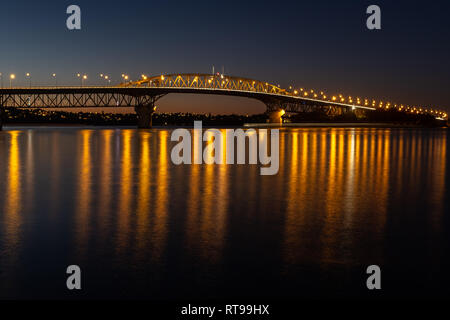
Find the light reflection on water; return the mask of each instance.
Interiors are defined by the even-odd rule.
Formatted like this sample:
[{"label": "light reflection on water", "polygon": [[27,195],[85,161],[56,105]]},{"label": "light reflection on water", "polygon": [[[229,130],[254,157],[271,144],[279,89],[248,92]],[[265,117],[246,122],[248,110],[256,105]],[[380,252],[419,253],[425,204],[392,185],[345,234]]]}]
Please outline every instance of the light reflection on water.
[{"label": "light reflection on water", "polygon": [[449,264],[448,249],[450,223],[444,213],[448,211],[447,131],[443,130],[397,129],[308,129],[283,130],[280,134],[280,170],[277,176],[259,176],[259,166],[237,165],[207,165],[175,166],[170,162],[171,130],[93,129],[33,129],[0,131],[0,298],[65,297],[65,267],[76,263],[82,268],[85,282],[84,297],[138,297],[155,298],[243,296],[298,296],[319,295],[324,287],[332,295],[355,295],[360,293],[366,267],[371,264],[383,265],[397,281],[391,288],[391,294],[409,292],[408,279],[413,273],[422,275],[416,288],[432,288],[439,295],[445,286],[444,269]]}]

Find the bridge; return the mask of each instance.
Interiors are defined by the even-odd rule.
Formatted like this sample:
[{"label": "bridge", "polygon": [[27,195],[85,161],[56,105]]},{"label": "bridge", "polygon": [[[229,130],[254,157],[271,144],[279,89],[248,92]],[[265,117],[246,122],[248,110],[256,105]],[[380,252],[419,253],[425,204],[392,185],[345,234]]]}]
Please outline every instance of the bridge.
[{"label": "bridge", "polygon": [[[156,109],[155,103],[164,96],[171,93],[210,94],[245,97],[259,100],[265,104],[270,122],[280,122],[282,115],[286,112],[295,113],[304,112],[321,111],[329,115],[334,115],[352,111],[356,113],[368,110],[387,110],[391,109],[414,114],[427,114],[442,120],[447,120],[447,112],[433,108],[409,106],[387,102],[333,95],[329,96],[322,92],[300,89],[284,89],[279,86],[256,80],[219,74],[173,74],[150,77],[143,76],[139,81],[123,83],[117,86],[77,87],[47,87],[13,88],[0,89],[0,113],[3,113],[3,108],[7,107],[24,108],[43,108],[134,107],[137,114],[139,128],[150,128],[152,124],[152,116]],[[0,130],[2,123],[3,114],[0,114]]]}]

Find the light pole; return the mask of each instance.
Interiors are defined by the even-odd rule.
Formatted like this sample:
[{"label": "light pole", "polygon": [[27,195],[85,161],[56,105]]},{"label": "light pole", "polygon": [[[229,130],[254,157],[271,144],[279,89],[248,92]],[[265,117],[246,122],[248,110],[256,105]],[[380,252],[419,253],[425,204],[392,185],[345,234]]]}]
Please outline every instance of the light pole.
[{"label": "light pole", "polygon": [[55,80],[55,88],[57,85],[57,80],[56,75],[54,72],[52,75]]},{"label": "light pole", "polygon": [[82,80],[82,86],[83,88],[84,80],[87,80],[87,75],[83,75]]},{"label": "light pole", "polygon": [[[105,83],[107,83],[109,78],[108,75],[104,74],[100,74],[100,76],[104,81],[105,79]],[[107,86],[106,84],[105,86]]]},{"label": "light pole", "polygon": [[16,74],[11,74],[10,77],[10,88],[12,88],[12,80],[14,80],[16,76],[14,75]]},{"label": "light pole", "polygon": [[122,74],[122,77],[125,83],[128,82],[129,76],[125,74]]},{"label": "light pole", "polygon": [[3,75],[4,74],[0,73],[0,77],[1,87],[3,90]]},{"label": "light pole", "polygon": [[30,73],[26,73],[26,76],[29,80],[29,86],[31,89],[31,77]]}]

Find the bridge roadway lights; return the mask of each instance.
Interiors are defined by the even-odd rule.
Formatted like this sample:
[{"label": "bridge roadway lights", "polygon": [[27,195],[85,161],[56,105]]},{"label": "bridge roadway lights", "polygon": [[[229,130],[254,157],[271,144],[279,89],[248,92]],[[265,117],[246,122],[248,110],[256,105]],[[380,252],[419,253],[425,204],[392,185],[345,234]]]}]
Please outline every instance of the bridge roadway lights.
[{"label": "bridge roadway lights", "polygon": [[152,116],[155,110],[155,109],[154,105],[142,105],[140,106],[135,106],[135,111],[137,115],[137,120],[138,128],[141,129],[148,129],[152,128]]}]

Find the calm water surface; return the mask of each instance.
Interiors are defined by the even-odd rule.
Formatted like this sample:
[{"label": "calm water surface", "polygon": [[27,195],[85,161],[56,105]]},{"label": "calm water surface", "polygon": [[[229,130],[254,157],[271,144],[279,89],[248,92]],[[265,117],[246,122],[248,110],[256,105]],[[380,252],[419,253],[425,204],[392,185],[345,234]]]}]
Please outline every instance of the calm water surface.
[{"label": "calm water surface", "polygon": [[[177,299],[246,297],[263,298],[367,296],[365,268],[372,264],[380,265],[383,273],[382,283],[384,296],[450,296],[450,279],[449,140],[447,131],[439,129],[288,129],[280,131],[280,170],[277,176],[260,176],[258,166],[240,165],[207,165],[175,166],[170,162],[171,129],[141,131],[130,129],[34,128],[6,128],[0,135],[0,298],[120,298]],[[83,288],[81,292],[68,292],[65,286],[67,265],[76,264],[82,268]]]}]

